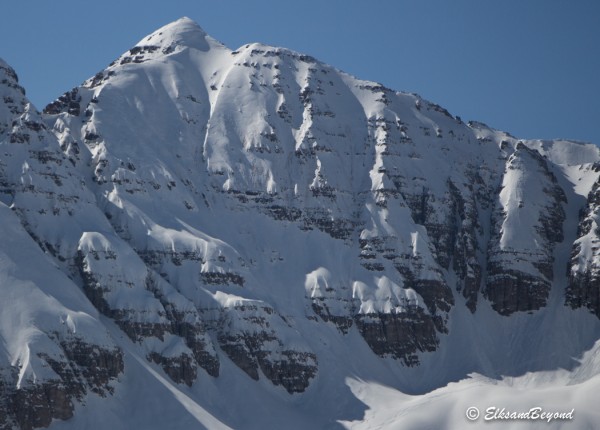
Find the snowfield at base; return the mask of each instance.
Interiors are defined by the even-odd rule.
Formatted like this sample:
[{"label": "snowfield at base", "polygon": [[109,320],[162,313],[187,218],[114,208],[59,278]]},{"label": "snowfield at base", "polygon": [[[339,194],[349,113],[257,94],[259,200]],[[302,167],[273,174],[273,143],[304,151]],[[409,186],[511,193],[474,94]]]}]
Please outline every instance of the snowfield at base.
[{"label": "snowfield at base", "polygon": [[[600,389],[600,320],[588,303],[566,306],[565,293],[574,273],[584,273],[598,261],[595,200],[589,197],[600,177],[600,152],[595,145],[568,141],[521,140],[480,123],[466,123],[418,95],[393,91],[373,82],[360,80],[306,55],[253,42],[232,51],[206,34],[195,22],[183,17],[146,37],[103,70],[38,113],[27,100],[11,68],[0,59],[0,224],[0,401],[48,381],[73,388],[63,408],[47,420],[50,429],[365,429],[592,429],[600,426],[600,414],[595,395]],[[68,342],[79,342],[111,352],[123,362],[93,361],[108,368],[101,381],[88,377],[88,362],[72,365]],[[523,413],[536,406],[555,413],[575,410],[573,421],[483,421],[483,415],[490,406]],[[583,232],[579,218],[585,209],[593,229]],[[471,406],[480,409],[482,416],[472,423],[465,414]],[[9,419],[21,419],[19,409]]]}]

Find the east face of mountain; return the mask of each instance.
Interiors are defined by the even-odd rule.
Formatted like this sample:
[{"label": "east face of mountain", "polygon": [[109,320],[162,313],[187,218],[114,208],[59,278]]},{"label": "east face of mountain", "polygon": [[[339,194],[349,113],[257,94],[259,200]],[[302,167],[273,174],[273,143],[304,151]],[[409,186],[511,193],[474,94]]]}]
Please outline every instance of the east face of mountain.
[{"label": "east face of mountain", "polygon": [[[40,273],[15,276],[5,265],[2,293],[34,316],[22,325],[3,324],[1,333],[7,347],[0,361],[4,374],[0,387],[3,404],[12,405],[0,417],[0,423],[28,428],[47,426],[53,418],[68,419],[86,395],[112,395],[128,372],[116,333],[123,334],[139,356],[174,383],[194,387],[207,378],[219,379],[232,362],[250,380],[269,382],[285,396],[324,389],[329,361],[337,362],[340,376],[362,364],[345,347],[371,359],[371,367],[394,365],[389,378],[411,378],[447,360],[461,364],[414,383],[418,391],[503,361],[509,374],[566,365],[596,335],[568,345],[549,360],[544,348],[533,349],[527,336],[511,338],[515,350],[500,350],[481,341],[476,355],[460,349],[463,321],[471,321],[483,338],[500,331],[499,344],[511,336],[500,329],[510,320],[524,331],[537,321],[558,339],[570,338],[581,317],[570,309],[582,307],[599,314],[596,209],[599,153],[595,146],[566,141],[524,141],[477,123],[465,124],[444,109],[413,94],[401,93],[345,74],[306,55],[255,43],[231,52],[188,19],[181,19],[149,35],[103,70],[46,107],[42,116],[29,104],[13,70],[2,62],[0,117],[0,198],[3,219],[19,233],[18,248],[4,240],[2,250],[15,267],[35,266]],[[13,293],[17,280],[56,300],[49,310]],[[97,351],[97,360],[80,362],[70,346]],[[546,316],[553,311],[574,322],[557,330]],[[48,312],[58,328],[40,322]],[[52,273],[56,280],[41,282],[43,273]]]}]

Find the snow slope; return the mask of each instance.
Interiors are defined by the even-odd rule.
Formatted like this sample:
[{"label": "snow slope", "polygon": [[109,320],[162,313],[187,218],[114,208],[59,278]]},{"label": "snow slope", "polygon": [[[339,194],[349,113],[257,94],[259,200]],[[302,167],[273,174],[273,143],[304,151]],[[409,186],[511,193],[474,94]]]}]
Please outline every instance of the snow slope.
[{"label": "snow slope", "polygon": [[[254,43],[231,51],[185,17],[147,36],[102,71],[47,106],[42,116],[28,103],[12,69],[3,62],[0,111],[0,200],[3,225],[21,236],[0,241],[3,297],[11,298],[0,328],[3,341],[0,423],[5,426],[71,428],[465,428],[467,407],[576,409],[575,421],[540,424],[551,428],[591,428],[599,419],[589,395],[597,387],[599,323],[593,299],[597,283],[575,288],[570,274],[593,266],[595,229],[582,228],[595,213],[598,147],[569,141],[523,141],[480,123],[466,123],[418,95],[399,92],[348,75],[307,55]],[[62,346],[51,324],[83,332],[91,345],[119,351],[120,363],[106,366],[109,377],[42,373],[54,364],[43,355]],[[65,385],[63,408],[40,407],[39,395],[29,397],[39,419],[29,422],[13,400],[28,377],[33,387],[48,381]],[[32,258],[39,273],[49,273],[47,285],[34,277],[31,285],[54,299],[51,306],[10,292],[29,278],[12,274],[10,267],[29,267]],[[525,428],[532,423],[514,421],[513,428]],[[12,322],[20,315],[31,315],[19,325]],[[68,352],[58,361],[72,366]]]}]

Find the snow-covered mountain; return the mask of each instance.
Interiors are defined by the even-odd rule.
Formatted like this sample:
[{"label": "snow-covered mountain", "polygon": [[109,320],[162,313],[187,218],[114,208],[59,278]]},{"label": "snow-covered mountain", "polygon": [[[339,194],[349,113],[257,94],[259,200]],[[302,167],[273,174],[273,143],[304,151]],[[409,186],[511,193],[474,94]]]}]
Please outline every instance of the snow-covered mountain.
[{"label": "snow-covered mountain", "polygon": [[[476,122],[466,123],[430,101],[352,77],[307,55],[254,43],[232,52],[185,17],[149,35],[96,75],[58,98],[40,114],[28,101],[13,69],[0,61],[0,337],[0,428],[392,428],[465,428],[465,408],[495,406],[522,411],[538,405],[557,410],[576,410],[575,429],[600,422],[590,394],[599,388],[600,292],[599,236],[600,152],[596,145],[567,141],[527,141]],[[547,427],[556,429],[566,422],[553,420]],[[513,428],[525,428],[530,423],[513,421]]]}]

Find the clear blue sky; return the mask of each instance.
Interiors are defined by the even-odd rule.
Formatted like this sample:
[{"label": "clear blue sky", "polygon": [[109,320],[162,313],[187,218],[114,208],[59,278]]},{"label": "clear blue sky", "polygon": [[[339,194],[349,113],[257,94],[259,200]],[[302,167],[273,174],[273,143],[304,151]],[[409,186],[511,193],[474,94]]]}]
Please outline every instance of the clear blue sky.
[{"label": "clear blue sky", "polygon": [[234,49],[245,43],[257,42],[286,47],[308,54],[361,78],[378,81],[396,90],[416,92],[466,120],[475,119],[523,138],[571,138],[600,144],[600,0],[306,0],[302,1],[232,0],[144,0],[59,1],[34,0],[3,2],[0,29],[0,56],[15,68],[32,101],[39,108],[105,67],[115,58],[153,30],[182,16],[191,17],[212,36]]}]

